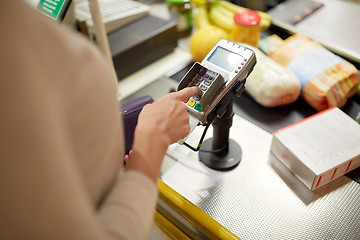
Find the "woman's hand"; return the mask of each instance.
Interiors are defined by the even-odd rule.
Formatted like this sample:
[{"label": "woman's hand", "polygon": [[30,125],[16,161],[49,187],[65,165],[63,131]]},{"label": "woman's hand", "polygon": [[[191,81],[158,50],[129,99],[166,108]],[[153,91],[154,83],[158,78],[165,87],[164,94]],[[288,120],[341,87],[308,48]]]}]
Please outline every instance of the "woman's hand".
[{"label": "woman's hand", "polygon": [[190,131],[189,118],[186,105],[182,101],[186,100],[192,96],[201,94],[201,90],[197,87],[193,87],[191,88],[186,88],[178,92],[174,92],[167,95],[159,99],[152,104],[146,105],[143,110],[140,114],[138,122],[138,126],[144,128],[152,128],[152,130],[156,130],[157,134],[161,134],[165,141],[169,144],[173,143],[185,137]]},{"label": "woman's hand", "polygon": [[189,118],[186,105],[182,102],[193,96],[202,94],[200,88],[196,87],[190,87],[181,90],[181,91],[171,93],[155,101],[154,103],[146,105],[140,113],[137,126],[135,132],[133,148],[130,156],[127,156],[127,168],[129,169],[138,170],[143,172],[155,181],[157,180],[163,158],[169,145],[187,136],[190,130]]}]

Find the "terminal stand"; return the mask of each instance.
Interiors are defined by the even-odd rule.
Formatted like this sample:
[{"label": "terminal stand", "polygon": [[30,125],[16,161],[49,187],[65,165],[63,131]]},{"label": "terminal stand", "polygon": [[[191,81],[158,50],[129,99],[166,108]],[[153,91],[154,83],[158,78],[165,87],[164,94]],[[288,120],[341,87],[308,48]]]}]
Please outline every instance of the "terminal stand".
[{"label": "terminal stand", "polygon": [[240,163],[242,156],[242,151],[240,145],[229,137],[230,128],[232,124],[234,114],[233,109],[233,100],[227,106],[225,112],[222,117],[216,117],[212,124],[213,128],[213,137],[207,140],[203,143],[199,153],[199,158],[201,162],[205,164],[209,168],[217,170],[222,171],[230,170],[234,168]]}]

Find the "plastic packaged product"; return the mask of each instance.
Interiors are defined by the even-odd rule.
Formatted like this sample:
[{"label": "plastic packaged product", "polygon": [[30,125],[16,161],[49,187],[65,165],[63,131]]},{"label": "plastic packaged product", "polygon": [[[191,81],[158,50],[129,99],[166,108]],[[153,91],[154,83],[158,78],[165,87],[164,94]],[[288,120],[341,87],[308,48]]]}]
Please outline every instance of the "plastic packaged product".
[{"label": "plastic packaged product", "polygon": [[257,102],[261,105],[267,107],[274,107],[291,104],[297,100],[300,95],[300,83],[296,76],[291,72],[284,67],[277,63],[259,50],[258,48],[251,47],[255,52],[257,59],[257,63],[254,68],[252,73],[248,77],[245,87],[246,92]]},{"label": "plastic packaged product", "polygon": [[301,96],[307,103],[318,111],[334,106],[339,107],[343,106],[349,97],[353,96],[357,91],[360,80],[360,75],[357,69],[351,63],[336,55],[316,42],[302,35],[296,34],[283,41],[283,43],[273,48],[269,49],[268,55],[277,62],[286,67],[296,75],[300,81],[301,85]]}]

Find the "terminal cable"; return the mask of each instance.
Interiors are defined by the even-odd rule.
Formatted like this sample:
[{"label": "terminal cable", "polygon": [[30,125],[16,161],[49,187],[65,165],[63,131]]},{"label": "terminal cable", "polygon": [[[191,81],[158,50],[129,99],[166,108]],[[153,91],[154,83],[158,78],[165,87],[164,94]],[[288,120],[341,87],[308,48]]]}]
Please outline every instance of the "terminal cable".
[{"label": "terminal cable", "polygon": [[206,123],[205,128],[200,139],[198,144],[196,148],[190,145],[185,142],[183,144],[192,150],[196,152],[199,151],[202,144],[207,131],[210,125],[211,124],[207,124]]},{"label": "terminal cable", "polygon": [[[192,146],[185,142],[182,144],[189,148],[193,151],[198,152],[198,151],[203,152],[215,153],[223,151],[228,145],[226,144],[220,148],[211,150],[206,150],[200,149],[202,145],[204,138],[208,129],[210,125],[211,124],[206,124],[203,132],[198,144],[196,148]],[[200,124],[199,122],[198,127]]]}]

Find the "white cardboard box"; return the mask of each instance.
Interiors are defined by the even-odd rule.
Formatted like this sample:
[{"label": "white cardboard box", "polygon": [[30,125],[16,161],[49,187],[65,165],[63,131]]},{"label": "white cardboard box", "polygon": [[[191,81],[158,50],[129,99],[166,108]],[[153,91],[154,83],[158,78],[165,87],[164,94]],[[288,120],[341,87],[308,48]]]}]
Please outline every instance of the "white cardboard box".
[{"label": "white cardboard box", "polygon": [[274,132],[271,147],[271,152],[299,178],[310,190],[314,190],[360,166],[360,125],[336,106],[318,113],[305,119]]}]

